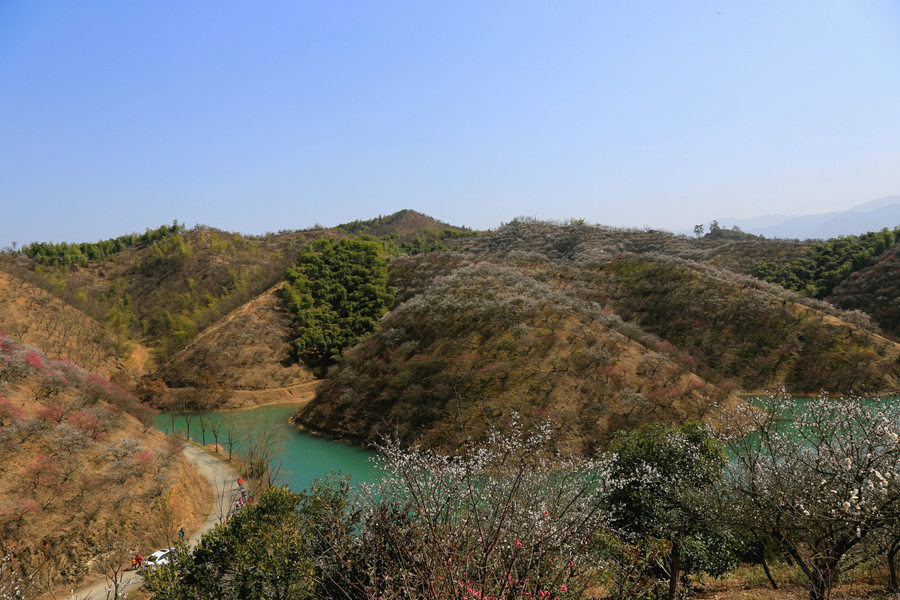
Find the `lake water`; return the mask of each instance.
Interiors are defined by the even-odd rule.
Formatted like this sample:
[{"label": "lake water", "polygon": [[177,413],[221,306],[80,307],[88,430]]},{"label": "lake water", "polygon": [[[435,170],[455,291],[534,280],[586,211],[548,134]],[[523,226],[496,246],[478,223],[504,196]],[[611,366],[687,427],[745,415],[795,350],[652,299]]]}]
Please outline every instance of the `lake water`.
[{"label": "lake water", "polygon": [[[278,483],[286,484],[297,493],[307,488],[312,480],[323,477],[333,470],[352,476],[357,480],[369,482],[375,474],[370,458],[374,456],[373,452],[354,446],[301,432],[286,422],[297,409],[297,405],[270,405],[242,411],[224,411],[212,413],[210,418],[216,422],[226,418],[245,423],[257,418],[270,427],[277,427],[284,435],[284,449]],[[156,416],[156,429],[171,434],[173,423],[172,416],[166,412]],[[197,442],[201,442],[201,429],[196,414],[191,420],[191,438]],[[187,429],[184,417],[176,417],[174,422],[177,432],[183,432]],[[207,425],[206,444],[213,444],[213,438]],[[223,434],[219,435],[219,443],[223,445]]]}]

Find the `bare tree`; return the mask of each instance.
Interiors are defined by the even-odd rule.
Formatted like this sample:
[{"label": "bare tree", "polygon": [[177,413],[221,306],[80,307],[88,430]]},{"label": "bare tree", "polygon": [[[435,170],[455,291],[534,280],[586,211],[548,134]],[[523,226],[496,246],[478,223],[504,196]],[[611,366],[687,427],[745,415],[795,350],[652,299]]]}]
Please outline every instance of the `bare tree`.
[{"label": "bare tree", "polygon": [[5,548],[1,557],[0,555],[0,598],[13,598],[27,600],[35,596],[37,592],[33,574],[26,574],[25,570],[11,551]]},{"label": "bare tree", "polygon": [[97,560],[97,567],[106,577],[108,582],[107,599],[119,599],[124,597],[125,585],[124,577],[131,558],[136,541],[127,526],[124,518],[117,521],[111,521],[107,522],[100,541],[102,551]]},{"label": "bare tree", "polygon": [[224,441],[228,448],[228,461],[232,460],[234,449],[239,439],[238,424],[231,415],[226,415],[221,420],[219,424],[225,436]]},{"label": "bare tree", "polygon": [[225,420],[224,416],[219,418],[214,418],[210,420],[209,430],[214,439],[215,451],[218,455],[220,449],[219,440],[220,436],[224,433],[225,429],[223,424]]},{"label": "bare tree", "polygon": [[191,434],[191,424],[195,415],[194,408],[186,395],[181,395],[178,403],[180,416],[184,417],[186,431],[185,432],[185,439],[190,441],[192,439]]},{"label": "bare tree", "polygon": [[165,547],[170,548],[173,546],[172,541],[175,529],[175,511],[168,495],[159,497],[154,505],[153,510],[154,522],[159,531],[165,539]]},{"label": "bare tree", "polygon": [[204,447],[206,444],[206,433],[217,419],[211,412],[222,404],[227,395],[226,391],[215,379],[208,370],[203,372],[198,383],[194,400],[197,412],[197,416],[201,433],[201,442]]},{"label": "bare tree", "polygon": [[282,428],[273,426],[261,415],[256,415],[241,421],[241,431],[242,449],[240,458],[244,472],[252,489],[263,490],[275,484],[281,469],[281,462],[280,457],[283,452],[286,435]]}]

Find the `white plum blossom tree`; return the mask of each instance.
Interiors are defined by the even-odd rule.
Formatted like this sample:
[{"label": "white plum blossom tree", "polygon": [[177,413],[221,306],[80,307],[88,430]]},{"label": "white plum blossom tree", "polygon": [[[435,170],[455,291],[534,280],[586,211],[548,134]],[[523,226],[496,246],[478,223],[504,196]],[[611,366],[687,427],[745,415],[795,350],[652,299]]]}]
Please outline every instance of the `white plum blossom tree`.
[{"label": "white plum blossom tree", "polygon": [[879,399],[833,398],[823,394],[809,400],[795,399],[782,392],[745,404],[727,418],[721,431],[733,455],[729,478],[735,517],[743,526],[771,539],[795,561],[809,580],[810,600],[821,600],[828,597],[837,577],[873,551],[874,540],[894,525],[900,500],[900,406]]},{"label": "white plum blossom tree", "polygon": [[547,423],[528,433],[515,413],[507,434],[494,433],[483,443],[469,442],[459,456],[445,456],[418,448],[404,448],[392,441],[380,446],[382,474],[368,491],[362,538],[375,535],[379,538],[365,543],[378,546],[390,560],[372,572],[373,597],[391,596],[393,592],[416,590],[419,598],[467,597],[471,598],[506,597],[578,597],[585,587],[583,577],[600,567],[590,545],[593,536],[602,525],[602,499],[614,483],[610,480],[609,459],[564,458],[550,453],[551,424]]}]

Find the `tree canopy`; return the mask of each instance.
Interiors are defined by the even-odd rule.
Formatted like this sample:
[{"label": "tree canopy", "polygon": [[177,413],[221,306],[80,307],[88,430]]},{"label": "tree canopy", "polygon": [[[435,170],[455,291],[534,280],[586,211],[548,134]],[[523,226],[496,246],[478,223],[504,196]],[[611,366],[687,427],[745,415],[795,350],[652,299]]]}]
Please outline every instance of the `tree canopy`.
[{"label": "tree canopy", "polygon": [[835,238],[816,244],[801,257],[783,264],[761,260],[753,269],[752,275],[796,292],[803,296],[821,299],[829,295],[836,286],[849,277],[851,273],[869,264],[870,260],[879,255],[892,246],[897,238],[898,231],[885,228],[879,232],[871,232],[858,236],[850,236]]},{"label": "tree canopy", "polygon": [[36,242],[22,247],[22,253],[43,265],[86,265],[88,261],[105,259],[128,248],[142,243],[155,241],[184,232],[185,226],[176,220],[170,225],[163,225],[153,230],[147,229],[144,234],[134,233],[96,242],[72,243],[63,242],[58,244],[41,242]]},{"label": "tree canopy", "polygon": [[646,544],[658,540],[667,542],[661,567],[669,576],[669,599],[675,598],[680,574],[705,572],[715,575],[726,573],[734,563],[730,533],[718,517],[714,506],[715,488],[722,480],[725,472],[726,460],[722,447],[705,424],[692,422],[678,428],[653,422],[633,432],[619,432],[613,446],[612,477],[621,483],[606,499],[610,524],[623,540]]},{"label": "tree canopy", "polygon": [[394,296],[394,290],[388,286],[387,262],[381,244],[369,237],[364,236],[358,239],[345,239],[338,241],[323,239],[303,248],[297,265],[288,269],[283,293],[298,321],[297,334],[294,344],[299,355],[310,362],[324,366],[339,359],[347,349],[355,345],[366,335],[372,332]]}]

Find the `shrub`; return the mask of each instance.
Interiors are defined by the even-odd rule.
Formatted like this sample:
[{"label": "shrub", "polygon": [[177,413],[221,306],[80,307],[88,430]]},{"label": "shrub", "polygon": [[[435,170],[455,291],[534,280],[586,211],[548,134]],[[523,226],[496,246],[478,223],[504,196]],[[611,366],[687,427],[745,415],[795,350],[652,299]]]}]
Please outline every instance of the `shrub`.
[{"label": "shrub", "polygon": [[529,434],[515,415],[506,435],[494,432],[484,444],[468,443],[460,456],[444,456],[419,448],[404,449],[392,441],[381,445],[381,477],[366,491],[361,535],[364,567],[356,568],[365,573],[364,586],[369,596],[398,597],[402,594],[428,598],[456,597],[457,593],[477,597],[578,597],[585,588],[587,576],[600,567],[589,545],[602,522],[600,499],[610,488],[608,464],[603,460],[565,459],[550,453],[551,424],[547,423]]},{"label": "shrub", "polygon": [[[624,572],[633,574],[616,583],[621,592],[628,586],[643,580],[642,586],[661,587],[651,581],[669,576],[668,597],[674,600],[681,574],[706,573],[718,576],[733,568],[732,536],[717,514],[716,493],[725,472],[726,461],[721,445],[706,425],[694,421],[678,428],[653,423],[633,432],[620,432],[613,441],[611,474],[621,484],[604,499],[609,513],[608,523],[622,543],[614,555],[626,559]],[[641,560],[648,573],[642,573],[633,563]],[[628,559],[635,551],[642,559]],[[646,554],[651,547],[654,561]]]},{"label": "shrub", "polygon": [[599,499],[610,487],[607,461],[563,459],[550,453],[550,425],[528,433],[516,418],[507,435],[493,434],[484,445],[470,443],[460,456],[443,456],[418,448],[404,449],[390,440],[381,446],[380,476],[372,485],[353,491],[345,478],[335,477],[315,483],[301,495],[273,487],[260,494],[258,501],[206,536],[193,553],[180,555],[171,573],[152,574],[148,586],[160,600],[195,598],[491,598],[578,598],[600,564],[590,542],[603,523]]},{"label": "shrub", "polygon": [[14,403],[7,398],[3,397],[0,397],[0,426],[8,425],[22,418],[23,413],[22,409],[14,404]]}]

